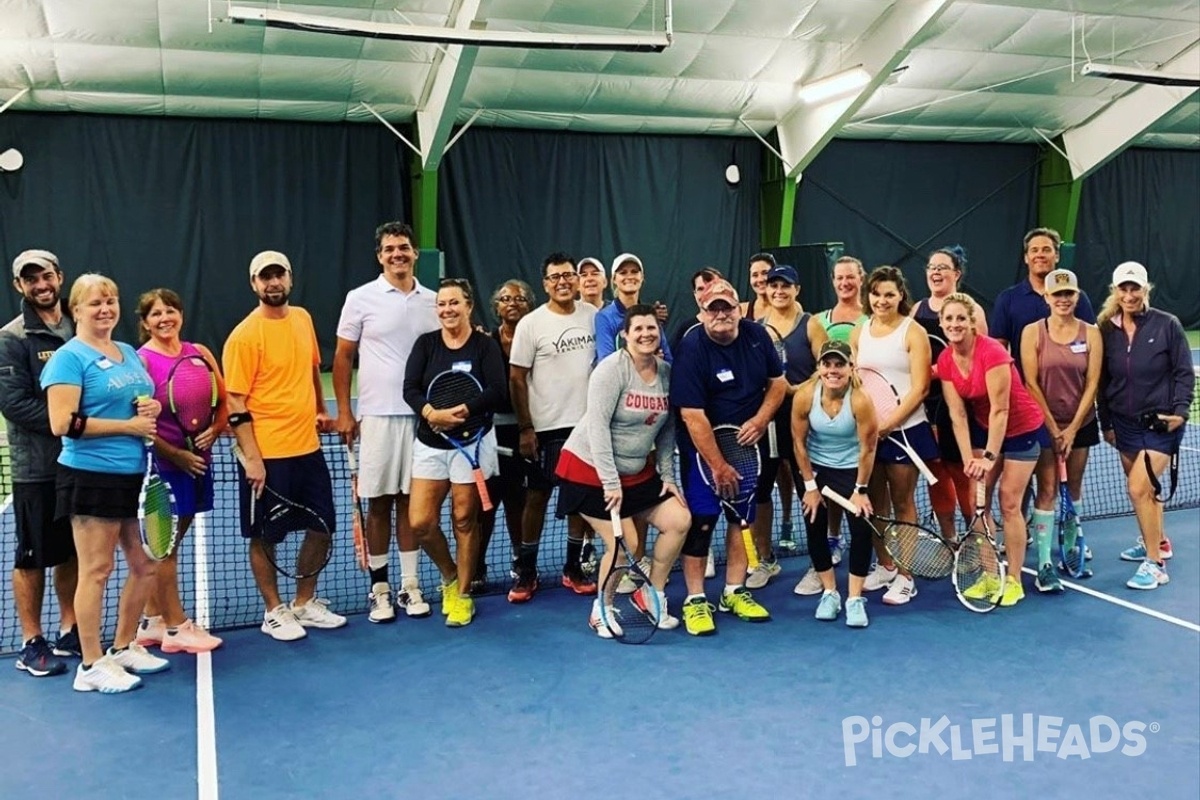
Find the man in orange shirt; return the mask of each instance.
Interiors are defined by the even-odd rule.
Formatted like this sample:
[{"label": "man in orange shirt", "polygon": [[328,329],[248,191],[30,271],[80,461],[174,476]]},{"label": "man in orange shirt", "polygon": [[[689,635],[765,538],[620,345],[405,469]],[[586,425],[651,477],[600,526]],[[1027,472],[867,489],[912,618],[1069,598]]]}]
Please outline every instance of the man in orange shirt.
[{"label": "man in orange shirt", "polygon": [[315,598],[317,577],[298,579],[294,601],[285,605],[279,594],[276,573],[260,540],[250,536],[250,494],[260,495],[265,485],[286,498],[302,501],[322,518],[332,534],[336,527],[330,475],[320,447],[318,432],[332,430],[332,423],[325,410],[320,374],[320,354],[311,317],[305,309],[287,304],[292,287],[292,268],[286,255],[275,251],[262,251],[251,260],[249,272],[251,286],[260,303],[231,333],[224,346],[223,363],[228,394],[229,419],[244,459],[245,482],[241,484],[240,503],[243,534],[249,538],[249,563],[267,608],[261,630],[280,642],[306,637],[305,628],[338,628],[347,620],[329,609],[326,601]]}]

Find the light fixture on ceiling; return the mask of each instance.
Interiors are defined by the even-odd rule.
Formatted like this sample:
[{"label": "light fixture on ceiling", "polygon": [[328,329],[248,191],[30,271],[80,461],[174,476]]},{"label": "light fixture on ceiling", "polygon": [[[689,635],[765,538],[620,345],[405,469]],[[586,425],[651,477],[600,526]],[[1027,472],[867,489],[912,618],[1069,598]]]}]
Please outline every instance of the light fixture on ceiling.
[{"label": "light fixture on ceiling", "polygon": [[798,100],[808,104],[815,104],[856,92],[869,84],[871,80],[871,74],[861,65],[857,65],[820,79],[800,85],[797,90]]},{"label": "light fixture on ceiling", "polygon": [[1173,73],[1156,70],[1092,62],[1088,62],[1080,68],[1080,76],[1093,76],[1139,83],[1169,86],[1200,87],[1200,75],[1193,74]]},{"label": "light fixture on ceiling", "polygon": [[479,21],[473,27],[453,28],[389,23],[333,17],[287,11],[277,8],[257,8],[229,5],[226,17],[230,22],[244,24],[260,24],[269,27],[349,36],[458,45],[511,47],[531,49],[559,49],[642,52],[661,52],[671,45],[673,38],[672,15],[672,0],[665,0],[663,32],[647,33],[577,34],[498,30],[486,30]]},{"label": "light fixture on ceiling", "polygon": [[15,172],[19,170],[23,165],[24,161],[23,156],[20,151],[14,148],[9,148],[0,153],[0,173]]}]

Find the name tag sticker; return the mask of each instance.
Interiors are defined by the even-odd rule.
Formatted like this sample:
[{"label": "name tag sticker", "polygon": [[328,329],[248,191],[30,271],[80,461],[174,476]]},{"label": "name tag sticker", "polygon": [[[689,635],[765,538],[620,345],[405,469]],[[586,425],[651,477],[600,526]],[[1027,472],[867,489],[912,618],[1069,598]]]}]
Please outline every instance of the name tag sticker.
[{"label": "name tag sticker", "polygon": [[716,373],[716,377],[720,382],[725,383],[732,381],[734,379],[734,375],[730,369],[726,368]]},{"label": "name tag sticker", "polygon": [[472,370],[472,365],[470,361],[457,361],[452,363],[451,371],[462,372],[470,373]]},{"label": "name tag sticker", "polygon": [[103,357],[96,362],[98,367],[103,370],[111,369],[114,365],[110,360],[105,357]]},{"label": "name tag sticker", "polygon": [[1085,353],[1088,351],[1087,342],[1075,342],[1070,345],[1070,349],[1072,353],[1077,354]]}]

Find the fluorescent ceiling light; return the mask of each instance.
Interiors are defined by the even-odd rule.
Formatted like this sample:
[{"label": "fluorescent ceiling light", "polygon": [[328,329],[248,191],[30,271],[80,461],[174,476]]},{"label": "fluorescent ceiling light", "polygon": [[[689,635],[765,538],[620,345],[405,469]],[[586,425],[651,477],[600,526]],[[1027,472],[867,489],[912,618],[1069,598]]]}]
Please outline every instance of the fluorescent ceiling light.
[{"label": "fluorescent ceiling light", "polygon": [[802,85],[798,88],[797,95],[801,101],[810,104],[816,104],[831,99],[853,93],[867,86],[871,80],[871,75],[861,64],[818,80]]},{"label": "fluorescent ceiling light", "polygon": [[1155,70],[1099,63],[1090,62],[1083,65],[1080,70],[1080,76],[1094,76],[1140,83],[1145,83],[1168,86],[1200,87],[1200,75],[1190,75],[1179,73],[1172,73]]},{"label": "fluorescent ceiling light", "polygon": [[262,24],[269,27],[360,37],[474,46],[492,46],[534,49],[567,49],[608,51],[661,52],[670,46],[673,37],[671,19],[671,0],[667,0],[664,33],[583,34],[543,33],[523,31],[496,31],[479,28],[451,28],[388,23],[320,16],[277,9],[229,6],[226,18],[235,23]]}]

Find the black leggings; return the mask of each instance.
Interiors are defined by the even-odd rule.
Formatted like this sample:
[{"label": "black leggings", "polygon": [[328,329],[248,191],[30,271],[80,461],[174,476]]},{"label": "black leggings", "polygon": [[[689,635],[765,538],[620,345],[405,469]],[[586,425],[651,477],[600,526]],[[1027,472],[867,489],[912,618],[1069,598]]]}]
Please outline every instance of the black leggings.
[{"label": "black leggings", "polygon": [[[823,498],[823,504],[819,505],[815,520],[811,521],[805,516],[809,553],[813,568],[819,573],[832,569],[832,556],[829,545],[828,517],[827,504],[834,502]],[[873,531],[870,524],[862,517],[846,514],[850,531],[849,574],[865,578],[869,571],[873,551],[872,542]],[[824,467],[814,464],[815,478],[819,488],[828,486],[843,497],[851,498],[854,491],[857,468],[837,469]],[[803,491],[803,481],[797,471],[793,477],[799,492]]]}]

